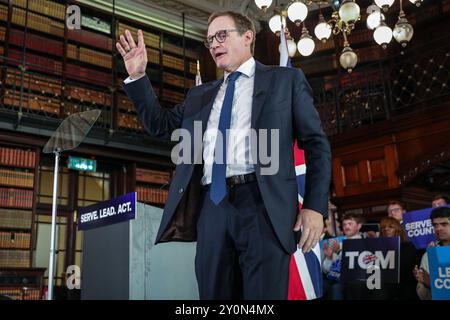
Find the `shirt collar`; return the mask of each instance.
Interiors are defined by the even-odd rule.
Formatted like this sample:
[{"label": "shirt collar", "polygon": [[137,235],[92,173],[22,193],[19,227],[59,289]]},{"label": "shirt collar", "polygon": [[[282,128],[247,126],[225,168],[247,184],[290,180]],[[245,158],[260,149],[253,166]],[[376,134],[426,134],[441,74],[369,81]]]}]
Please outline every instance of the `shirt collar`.
[{"label": "shirt collar", "polygon": [[[238,71],[242,73],[244,75],[249,78],[253,76],[255,72],[255,65],[256,67],[255,59],[252,57],[242,64],[240,66],[236,71]],[[225,83],[230,73],[225,71],[224,74],[224,83]]]}]

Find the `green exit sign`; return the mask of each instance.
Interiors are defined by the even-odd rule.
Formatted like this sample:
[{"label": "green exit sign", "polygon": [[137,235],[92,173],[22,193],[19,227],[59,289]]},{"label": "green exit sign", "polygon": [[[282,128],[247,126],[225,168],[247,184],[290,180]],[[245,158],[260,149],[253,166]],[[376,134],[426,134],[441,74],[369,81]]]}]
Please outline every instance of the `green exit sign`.
[{"label": "green exit sign", "polygon": [[91,172],[95,172],[96,170],[96,160],[87,159],[76,157],[69,157],[68,162],[68,168],[74,170]]}]

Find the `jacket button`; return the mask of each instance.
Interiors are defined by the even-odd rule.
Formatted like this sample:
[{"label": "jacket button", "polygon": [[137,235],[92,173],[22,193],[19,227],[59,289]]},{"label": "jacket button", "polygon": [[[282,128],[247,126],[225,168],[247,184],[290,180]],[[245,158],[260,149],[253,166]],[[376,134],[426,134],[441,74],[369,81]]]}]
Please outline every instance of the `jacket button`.
[{"label": "jacket button", "polygon": [[179,194],[182,194],[184,191],[184,189],[182,188],[179,189]]}]

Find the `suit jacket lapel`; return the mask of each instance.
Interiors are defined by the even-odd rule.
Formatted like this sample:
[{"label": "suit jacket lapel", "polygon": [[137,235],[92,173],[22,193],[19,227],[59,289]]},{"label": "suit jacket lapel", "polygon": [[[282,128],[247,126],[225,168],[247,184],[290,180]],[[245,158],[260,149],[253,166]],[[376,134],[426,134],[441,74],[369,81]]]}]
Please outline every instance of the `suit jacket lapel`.
[{"label": "suit jacket lapel", "polygon": [[270,69],[266,66],[256,61],[255,73],[254,86],[253,101],[252,105],[251,128],[257,128],[256,125],[262,111],[267,94],[271,83],[272,73],[267,71]]}]

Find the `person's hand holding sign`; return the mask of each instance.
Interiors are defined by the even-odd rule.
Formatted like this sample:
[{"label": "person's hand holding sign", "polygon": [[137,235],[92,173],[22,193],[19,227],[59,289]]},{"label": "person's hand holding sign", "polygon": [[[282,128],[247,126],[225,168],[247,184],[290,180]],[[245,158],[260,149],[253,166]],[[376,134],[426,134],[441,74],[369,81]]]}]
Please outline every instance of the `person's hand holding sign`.
[{"label": "person's hand holding sign", "polygon": [[422,283],[425,287],[430,288],[430,277],[428,272],[422,268],[419,269],[416,265],[413,271],[415,277],[418,282]]}]

